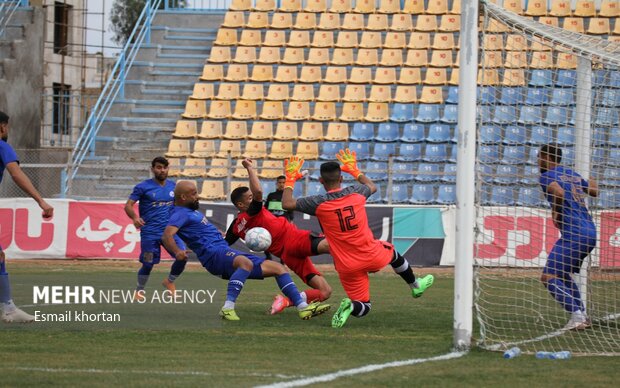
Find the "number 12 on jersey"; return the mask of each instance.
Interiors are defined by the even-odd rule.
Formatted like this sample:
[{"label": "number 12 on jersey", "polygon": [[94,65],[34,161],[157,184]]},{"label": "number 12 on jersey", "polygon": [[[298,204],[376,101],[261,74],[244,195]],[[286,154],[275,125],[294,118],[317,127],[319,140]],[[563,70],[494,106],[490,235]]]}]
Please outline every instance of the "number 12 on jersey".
[{"label": "number 12 on jersey", "polygon": [[354,230],[358,228],[357,224],[350,223],[355,220],[355,214],[353,206],[347,206],[343,208],[335,210],[334,212],[338,217],[339,222],[341,231],[344,232]]}]

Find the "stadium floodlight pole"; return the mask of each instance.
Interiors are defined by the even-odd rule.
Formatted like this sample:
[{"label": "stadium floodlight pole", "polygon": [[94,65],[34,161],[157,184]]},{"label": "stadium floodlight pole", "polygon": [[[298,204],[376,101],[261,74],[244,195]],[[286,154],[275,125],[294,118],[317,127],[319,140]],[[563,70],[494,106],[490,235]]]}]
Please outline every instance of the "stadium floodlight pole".
[{"label": "stadium floodlight pole", "polygon": [[478,57],[478,0],[464,0],[462,6],[460,36],[461,47],[459,69],[458,119],[457,166],[456,199],[455,281],[454,288],[454,305],[453,336],[454,348],[463,350],[470,348],[473,325],[473,269],[475,210],[475,168],[476,146],[476,109]]}]

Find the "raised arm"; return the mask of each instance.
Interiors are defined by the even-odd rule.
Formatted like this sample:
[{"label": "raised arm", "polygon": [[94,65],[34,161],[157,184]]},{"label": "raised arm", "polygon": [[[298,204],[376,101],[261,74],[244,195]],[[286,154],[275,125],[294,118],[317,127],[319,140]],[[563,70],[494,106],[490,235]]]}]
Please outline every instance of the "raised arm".
[{"label": "raised arm", "polygon": [[377,190],[377,189],[372,180],[365,175],[361,172],[357,165],[356,156],[356,152],[345,149],[340,151],[336,156],[338,160],[342,163],[341,170],[353,176],[359,183],[367,186],[373,195]]},{"label": "raised arm", "polygon": [[175,259],[180,260],[187,260],[187,251],[180,249],[176,243],[174,239],[174,234],[175,236],[179,229],[177,226],[168,225],[164,231],[162,237],[162,241],[164,245],[170,252],[174,254]]},{"label": "raised arm", "polygon": [[250,159],[246,159],[242,161],[242,165],[246,168],[249,176],[249,188],[253,195],[253,200],[255,201],[262,202],[263,198],[263,193],[259,178],[257,173],[254,167],[254,162]]},{"label": "raised arm", "polygon": [[9,173],[16,184],[32,198],[36,201],[39,206],[43,211],[43,218],[49,218],[53,216],[54,208],[45,201],[29,179],[25,174],[17,162],[11,162],[6,165],[6,169]]},{"label": "raised arm", "polygon": [[304,160],[297,157],[292,156],[284,161],[285,173],[286,179],[285,186],[282,197],[282,205],[283,209],[288,210],[296,210],[296,200],[293,196],[293,192],[294,186],[297,180],[303,177],[301,170]]}]

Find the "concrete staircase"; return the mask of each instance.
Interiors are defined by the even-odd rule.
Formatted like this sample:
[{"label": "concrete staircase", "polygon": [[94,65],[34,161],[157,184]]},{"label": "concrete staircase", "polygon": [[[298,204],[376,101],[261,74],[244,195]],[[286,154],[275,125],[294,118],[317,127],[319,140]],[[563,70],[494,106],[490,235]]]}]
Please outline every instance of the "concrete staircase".
[{"label": "concrete staircase", "polygon": [[223,20],[224,12],[197,12],[187,13],[159,11],[152,26],[151,43],[141,47],[127,78],[124,95],[116,99],[96,139],[94,157],[88,157],[80,167],[77,175],[70,187],[69,196],[75,198],[109,199],[127,198],[133,186],[141,180],[149,177],[150,162],[155,156],[164,155],[176,123],[184,109],[185,103],[200,75],[218,28]]}]

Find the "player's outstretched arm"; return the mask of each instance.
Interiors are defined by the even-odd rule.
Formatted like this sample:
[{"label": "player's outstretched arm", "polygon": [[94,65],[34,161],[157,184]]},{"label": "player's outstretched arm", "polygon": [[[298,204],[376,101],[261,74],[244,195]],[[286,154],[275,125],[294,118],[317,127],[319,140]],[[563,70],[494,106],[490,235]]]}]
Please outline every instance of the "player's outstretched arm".
[{"label": "player's outstretched arm", "polygon": [[145,225],[145,221],[140,217],[137,215],[134,209],[134,205],[136,201],[129,199],[128,199],[125,205],[124,210],[126,214],[132,221],[134,226],[138,229]]},{"label": "player's outstretched arm", "polygon": [[49,218],[53,216],[54,208],[45,201],[29,179],[25,174],[17,162],[11,162],[6,165],[6,169],[9,173],[16,184],[19,187],[28,194],[31,198],[35,200],[39,206],[43,211],[43,218]]},{"label": "player's outstretched arm", "polygon": [[242,165],[246,168],[249,178],[249,188],[253,195],[253,200],[255,201],[262,202],[263,198],[263,193],[259,178],[257,173],[254,167],[254,162],[250,159],[246,159],[242,161]]},{"label": "player's outstretched arm", "polygon": [[285,186],[282,197],[282,205],[283,209],[288,210],[296,210],[296,200],[293,196],[293,191],[296,181],[302,177],[301,169],[305,160],[293,156],[285,159],[284,164],[285,175],[286,179]]},{"label": "player's outstretched arm", "polygon": [[597,180],[595,178],[591,177],[590,178],[588,182],[587,194],[593,197],[598,197],[599,193],[599,189]]},{"label": "player's outstretched arm", "polygon": [[178,228],[176,226],[168,225],[164,231],[162,237],[162,241],[164,245],[168,251],[174,254],[175,259],[180,260],[187,260],[187,251],[180,249],[176,243],[174,239],[174,235],[178,232]]},{"label": "player's outstretched arm", "polygon": [[338,160],[342,163],[341,170],[353,176],[359,183],[367,186],[371,190],[371,194],[374,194],[377,190],[372,180],[362,173],[357,165],[356,155],[356,151],[351,151],[347,148],[348,149],[341,149],[336,156]]}]

